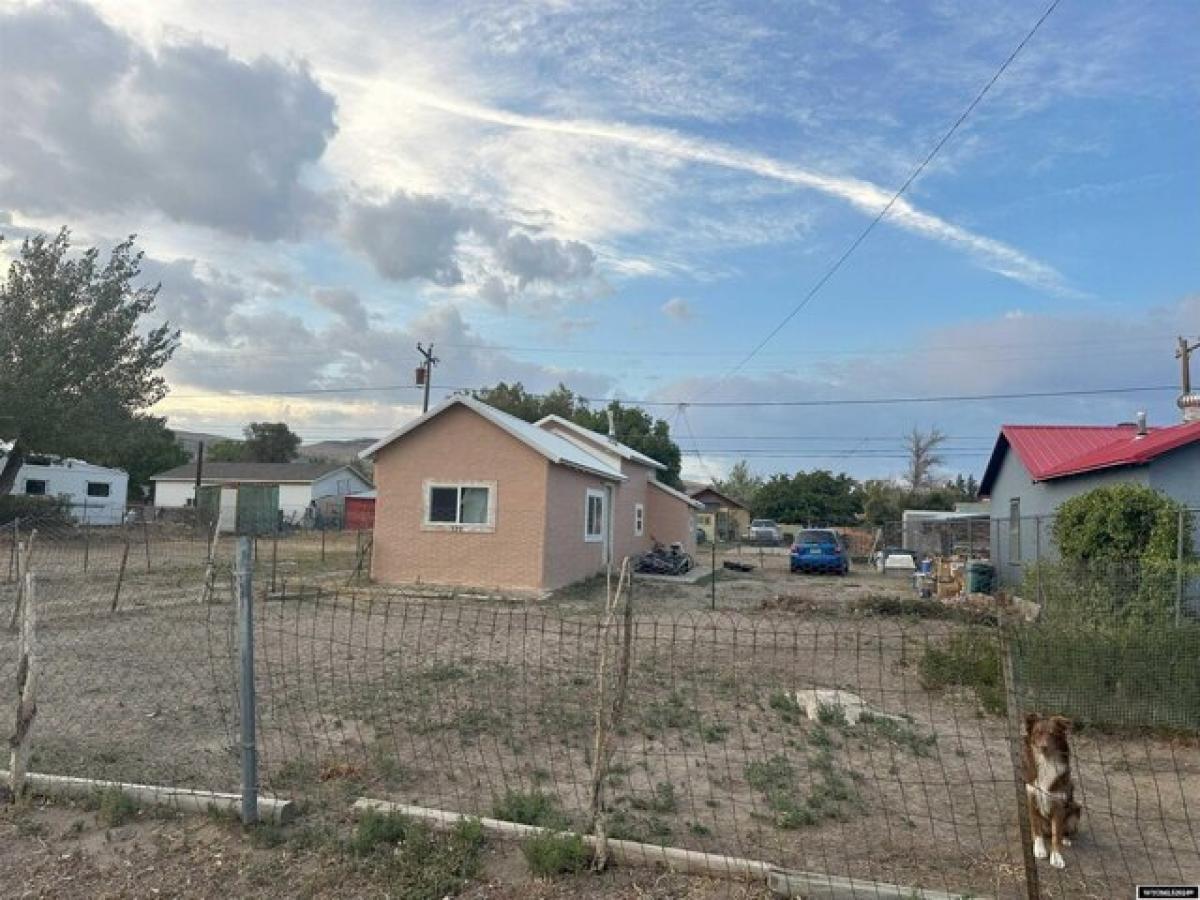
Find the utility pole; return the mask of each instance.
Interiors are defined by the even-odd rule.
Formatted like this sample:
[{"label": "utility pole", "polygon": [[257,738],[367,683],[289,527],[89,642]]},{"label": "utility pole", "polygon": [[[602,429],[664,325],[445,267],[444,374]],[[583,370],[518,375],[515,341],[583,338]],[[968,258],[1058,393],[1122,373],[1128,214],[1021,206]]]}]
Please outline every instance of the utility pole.
[{"label": "utility pole", "polygon": [[432,377],[432,367],[440,362],[433,354],[433,346],[432,342],[426,350],[419,342],[416,348],[423,358],[423,363],[416,371],[417,384],[424,387],[422,413],[427,412],[429,407],[430,388]]},{"label": "utility pole", "polygon": [[1200,348],[1200,341],[1189,345],[1187,338],[1180,336],[1178,340],[1178,349],[1175,356],[1181,360],[1181,380],[1182,392],[1185,396],[1191,394],[1190,354]]},{"label": "utility pole", "polygon": [[204,459],[205,445],[205,441],[199,441],[197,449],[193,505],[198,507],[202,478]]}]

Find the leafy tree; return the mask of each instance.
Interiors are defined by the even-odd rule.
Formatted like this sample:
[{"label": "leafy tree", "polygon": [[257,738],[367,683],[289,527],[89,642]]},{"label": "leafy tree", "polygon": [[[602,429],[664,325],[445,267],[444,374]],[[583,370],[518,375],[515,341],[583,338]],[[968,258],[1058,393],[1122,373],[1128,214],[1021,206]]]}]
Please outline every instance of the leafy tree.
[{"label": "leafy tree", "polygon": [[0,472],[0,497],[9,493],[21,464],[30,452],[94,459],[121,442],[126,431],[139,428],[139,413],[164,397],[168,389],[160,371],[177,348],[179,334],[166,323],[153,328],[146,320],[154,311],[159,286],[135,287],[143,254],[135,250],[132,237],[113,248],[106,263],[101,263],[98,249],[92,248],[73,258],[70,254],[70,232],[64,228],[55,237],[37,236],[25,240],[0,289],[0,431],[13,443]]},{"label": "leafy tree", "polygon": [[911,433],[904,438],[908,457],[906,480],[914,491],[930,486],[935,470],[945,462],[943,458],[938,452],[938,448],[946,441],[946,435],[935,427],[928,432],[923,432],[914,427]]},{"label": "leafy tree", "polygon": [[[1063,559],[1083,561],[1107,560],[1118,561],[1174,560],[1178,552],[1178,533],[1182,506],[1165,495],[1143,485],[1124,483],[1100,487],[1065,501],[1059,508],[1052,527],[1053,535]],[[1184,525],[1185,554],[1191,551],[1190,533]]]},{"label": "leafy tree", "polygon": [[236,440],[223,440],[213,444],[205,450],[205,460],[215,462],[236,462],[245,461],[244,442]]},{"label": "leafy tree", "polygon": [[718,491],[750,508],[758,492],[764,484],[764,479],[760,476],[753,474],[746,460],[741,460],[732,467],[727,478],[716,481],[714,486]]},{"label": "leafy tree", "polygon": [[652,458],[666,466],[666,471],[658,473],[661,481],[680,487],[681,455],[678,445],[671,439],[668,422],[654,418],[640,408],[624,406],[617,401],[595,410],[562,383],[545,395],[531,394],[518,382],[511,384],[502,382],[495,386],[470,392],[475,398],[525,421],[534,422],[553,413],[600,434],[608,434],[608,411],[612,411],[618,439],[629,447]]},{"label": "leafy tree", "polygon": [[841,525],[854,523],[862,509],[862,497],[858,482],[846,474],[835,475],[825,469],[811,472],[799,472],[792,476],[777,474],[768,479],[756,494],[752,510],[754,516],[788,523],[822,525]]},{"label": "leafy tree", "polygon": [[297,459],[301,438],[290,430],[286,423],[261,423],[250,423],[244,432],[246,438],[242,445],[244,460],[252,462],[291,462]]},{"label": "leafy tree", "polygon": [[189,454],[178,445],[172,431],[166,428],[164,418],[140,415],[133,418],[124,430],[114,435],[106,445],[97,449],[91,460],[100,464],[124,469],[129,475],[128,494],[130,500],[146,500],[151,476],[188,462]]}]

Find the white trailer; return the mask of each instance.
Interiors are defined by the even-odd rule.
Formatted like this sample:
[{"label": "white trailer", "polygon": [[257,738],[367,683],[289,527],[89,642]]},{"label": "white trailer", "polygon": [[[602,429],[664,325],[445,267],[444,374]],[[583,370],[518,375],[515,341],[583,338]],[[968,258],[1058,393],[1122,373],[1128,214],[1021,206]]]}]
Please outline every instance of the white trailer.
[{"label": "white trailer", "polygon": [[53,459],[46,462],[24,463],[18,471],[11,493],[17,495],[55,497],[65,498],[73,518],[80,523],[103,525],[120,525],[125,519],[128,476],[123,470],[99,466],[75,459]]}]

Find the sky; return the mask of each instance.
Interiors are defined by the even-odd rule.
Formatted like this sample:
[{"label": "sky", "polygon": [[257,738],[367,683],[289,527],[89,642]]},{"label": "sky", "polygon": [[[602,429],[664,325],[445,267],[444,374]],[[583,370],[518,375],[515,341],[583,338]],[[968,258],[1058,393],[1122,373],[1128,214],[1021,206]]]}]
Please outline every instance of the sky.
[{"label": "sky", "polygon": [[[514,380],[537,392],[562,382],[587,398],[637,400],[671,423],[691,478],[720,477],[741,457],[762,473],[826,467],[867,479],[903,471],[902,436],[916,427],[946,432],[945,473],[980,474],[1001,423],[1118,423],[1147,410],[1152,425],[1178,421],[1173,390],[943,402],[840,402],[1177,386],[1176,335],[1200,336],[1200,7],[1191,1],[1063,0],[919,178],[828,280],[821,282],[1043,14],[1048,0],[884,2],[469,0],[458,2],[0,1],[0,255],[12,256],[24,236],[69,225],[79,246],[107,246],[136,233],[147,283],[161,283],[157,314],[182,330],[182,345],[167,371],[172,393],[154,410],[176,428],[234,435],[250,420],[285,420],[308,441],[381,435],[419,413],[416,342],[435,344],[434,394]],[[804,402],[803,406],[745,406],[746,401]]]}]

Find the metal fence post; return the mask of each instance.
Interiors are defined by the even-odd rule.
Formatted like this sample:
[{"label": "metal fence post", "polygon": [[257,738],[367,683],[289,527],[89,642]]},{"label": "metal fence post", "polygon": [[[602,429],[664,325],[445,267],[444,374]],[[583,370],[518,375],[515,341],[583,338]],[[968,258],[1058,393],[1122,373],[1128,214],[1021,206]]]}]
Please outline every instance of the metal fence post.
[{"label": "metal fence post", "polygon": [[326,530],[323,526],[320,530],[321,538],[321,542],[320,559],[323,564],[326,560]]},{"label": "metal fence post", "polygon": [[1043,582],[1043,577],[1041,559],[1041,516],[1035,517],[1035,564],[1037,595],[1037,601],[1040,606],[1044,603]]},{"label": "metal fence post", "polygon": [[270,588],[272,593],[276,592],[277,583],[278,547],[279,535],[277,530],[272,539],[271,570],[271,577]]},{"label": "metal fence post", "polygon": [[716,536],[712,541],[712,571],[710,593],[711,591],[711,606],[712,610],[716,611],[716,591],[717,567]]},{"label": "metal fence post", "polygon": [[241,780],[241,818],[244,825],[254,824],[258,821],[255,687],[254,678],[253,586],[252,581],[253,573],[251,537],[239,536],[237,561],[239,650],[240,666],[240,730],[242,771]]},{"label": "metal fence post", "polygon": [[1178,514],[1177,547],[1176,593],[1175,604],[1175,627],[1181,626],[1184,588],[1185,527],[1187,523],[1185,510],[1181,509]]},{"label": "metal fence post", "polygon": [[8,575],[8,580],[12,581],[16,572],[16,562],[17,546],[20,538],[19,525],[19,517],[13,520],[12,527],[13,531],[10,551]]}]

